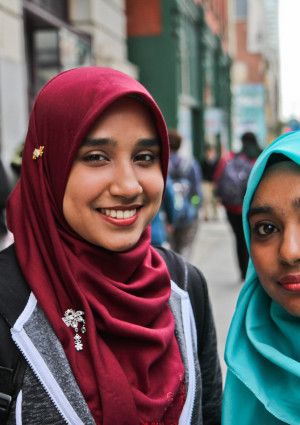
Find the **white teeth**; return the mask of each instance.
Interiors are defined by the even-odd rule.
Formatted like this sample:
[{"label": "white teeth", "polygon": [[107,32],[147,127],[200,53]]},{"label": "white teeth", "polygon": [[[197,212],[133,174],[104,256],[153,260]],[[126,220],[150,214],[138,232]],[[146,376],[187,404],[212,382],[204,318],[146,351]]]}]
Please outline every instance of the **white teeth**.
[{"label": "white teeth", "polygon": [[133,217],[136,213],[136,209],[128,210],[123,211],[123,210],[104,209],[102,209],[99,211],[107,216],[114,218],[121,219],[125,219]]}]

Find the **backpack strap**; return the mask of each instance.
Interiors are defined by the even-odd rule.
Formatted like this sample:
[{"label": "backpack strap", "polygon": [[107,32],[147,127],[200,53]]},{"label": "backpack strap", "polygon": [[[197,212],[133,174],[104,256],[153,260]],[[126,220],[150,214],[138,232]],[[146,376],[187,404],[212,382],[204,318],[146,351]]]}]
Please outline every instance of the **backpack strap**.
[{"label": "backpack strap", "polygon": [[12,404],[21,388],[26,367],[25,360],[17,348],[11,337],[10,329],[24,309],[30,294],[30,290],[23,277],[17,262],[13,245],[12,245],[0,253],[0,339],[1,343],[0,350],[0,423],[3,425],[7,422]]},{"label": "backpack strap", "polygon": [[154,247],[157,251],[164,259],[169,271],[172,280],[182,289],[187,291],[189,295],[194,315],[197,331],[198,349],[198,353],[200,353],[204,345],[206,330],[206,307],[208,303],[208,294],[207,285],[204,277],[198,269],[189,263],[185,261],[183,257],[171,250],[166,249],[162,247]]}]

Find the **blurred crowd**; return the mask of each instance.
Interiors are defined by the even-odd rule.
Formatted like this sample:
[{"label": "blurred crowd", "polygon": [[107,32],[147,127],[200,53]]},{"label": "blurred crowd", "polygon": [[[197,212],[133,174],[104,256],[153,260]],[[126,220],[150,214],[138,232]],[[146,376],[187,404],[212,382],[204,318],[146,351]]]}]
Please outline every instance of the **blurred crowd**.
[{"label": "blurred crowd", "polygon": [[200,221],[215,221],[219,219],[220,205],[224,208],[235,239],[237,261],[240,269],[241,281],[244,281],[248,260],[248,256],[243,234],[242,223],[242,204],[249,175],[256,159],[261,151],[256,136],[251,132],[244,133],[241,137],[241,150],[237,152],[229,151],[220,156],[217,151],[216,146],[208,144],[204,145],[204,155],[200,164],[194,157],[187,158],[182,152],[182,135],[175,129],[169,129],[170,149],[170,159],[169,174],[163,202],[160,210],[152,223],[152,245],[157,246],[166,246],[181,254],[188,260],[191,256],[194,241]]}]

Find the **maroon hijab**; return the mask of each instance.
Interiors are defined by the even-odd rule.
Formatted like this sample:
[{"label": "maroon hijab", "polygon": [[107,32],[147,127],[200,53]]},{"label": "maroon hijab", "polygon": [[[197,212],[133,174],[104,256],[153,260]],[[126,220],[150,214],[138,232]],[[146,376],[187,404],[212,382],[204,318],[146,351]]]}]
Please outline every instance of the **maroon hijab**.
[{"label": "maroon hijab", "polygon": [[[150,245],[150,228],[145,230],[136,246],[127,252],[112,252],[91,244],[74,234],[65,222],[62,211],[64,192],[74,157],[85,137],[95,121],[111,103],[123,96],[136,96],[146,104],[153,114],[162,145],[161,167],[163,175],[166,180],[168,157],[168,141],[164,119],[154,100],[141,84],[124,74],[111,69],[96,67],[84,67],[62,73],[48,82],[38,95],[31,114],[23,155],[21,178],[9,200],[7,212],[9,227],[14,234],[16,251],[19,263],[25,277],[63,346],[79,386],[98,424],[135,424],[159,421],[179,390],[184,371],[174,331],[174,320],[168,304],[170,293],[170,277],[162,259]],[[87,332],[81,335],[83,346],[82,351],[76,351],[74,345],[74,329],[67,327],[62,318],[67,309],[83,310]],[[33,160],[33,150],[44,145],[44,155]]]}]

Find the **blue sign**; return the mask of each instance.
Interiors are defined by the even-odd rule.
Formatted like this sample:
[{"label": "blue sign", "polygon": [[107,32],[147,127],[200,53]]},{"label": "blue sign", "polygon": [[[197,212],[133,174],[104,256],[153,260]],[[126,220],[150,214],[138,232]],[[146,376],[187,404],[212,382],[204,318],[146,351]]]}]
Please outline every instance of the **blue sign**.
[{"label": "blue sign", "polygon": [[242,84],[240,85],[236,85],[233,89],[233,124],[234,144],[235,146],[239,145],[241,135],[246,132],[249,131],[253,132],[256,136],[261,146],[264,147],[266,140],[266,128],[265,105],[265,87],[261,84]]}]

